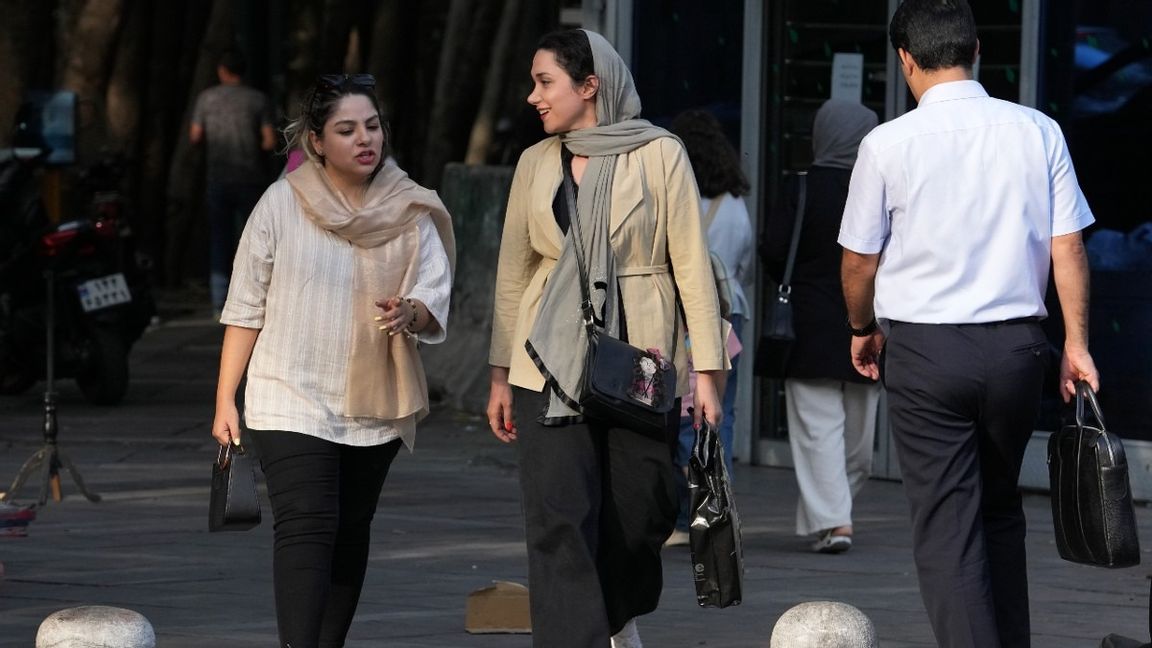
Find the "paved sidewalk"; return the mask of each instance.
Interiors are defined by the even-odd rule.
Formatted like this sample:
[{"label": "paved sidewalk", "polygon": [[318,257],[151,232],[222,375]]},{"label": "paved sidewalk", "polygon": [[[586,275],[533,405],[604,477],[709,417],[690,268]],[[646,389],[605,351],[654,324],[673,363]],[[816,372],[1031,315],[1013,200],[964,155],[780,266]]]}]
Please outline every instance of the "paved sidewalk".
[{"label": "paved sidewalk", "polygon": [[[207,488],[216,445],[209,436],[220,329],[206,320],[181,319],[150,331],[134,348],[131,390],[122,406],[102,409],[85,404],[71,381],[59,385],[60,444],[104,501],[93,505],[79,496],[67,473],[63,477],[65,501],[44,506],[26,538],[0,538],[0,559],[6,572],[0,585],[0,646],[31,646],[39,623],[54,610],[85,604],[113,605],[140,611],[154,624],[160,648],[204,646],[272,646],[277,644],[271,590],[271,520],[244,534],[208,534],[206,527]],[[439,409],[420,427],[415,455],[401,452],[388,479],[376,519],[368,577],[349,647],[528,648],[531,638],[521,635],[467,635],[463,630],[465,596],[495,579],[527,582],[514,449],[492,439],[479,416]],[[724,610],[699,609],[695,604],[686,547],[666,551],[664,596],[660,610],[638,621],[648,648],[767,648],[774,621],[788,608],[803,601],[833,599],[859,607],[875,622],[883,647],[933,646],[911,563],[908,522],[900,483],[871,481],[857,504],[855,547],[839,557],[807,553],[806,540],[791,535],[796,487],[791,471],[738,465],[735,480],[737,502],[743,519],[747,577],[745,604]],[[1061,562],[1053,545],[1048,497],[1034,494],[1027,498],[1034,646],[1046,648],[1092,648],[1109,632],[1147,638],[1149,565],[1111,572]],[[0,490],[5,489],[24,459],[40,445],[40,395],[34,391],[19,397],[0,397]],[[1152,546],[1152,518],[1144,508],[1138,510],[1145,546]],[[18,494],[17,502],[33,502],[40,486],[31,483]]]}]

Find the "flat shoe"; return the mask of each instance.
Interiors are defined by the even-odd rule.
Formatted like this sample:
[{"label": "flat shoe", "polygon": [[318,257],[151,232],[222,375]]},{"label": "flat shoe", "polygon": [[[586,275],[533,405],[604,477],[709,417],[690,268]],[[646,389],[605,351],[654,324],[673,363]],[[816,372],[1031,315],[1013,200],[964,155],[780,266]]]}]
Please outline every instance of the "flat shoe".
[{"label": "flat shoe", "polygon": [[813,552],[827,554],[838,554],[848,551],[852,545],[852,536],[834,535],[830,532],[826,532],[814,543],[811,548]]}]

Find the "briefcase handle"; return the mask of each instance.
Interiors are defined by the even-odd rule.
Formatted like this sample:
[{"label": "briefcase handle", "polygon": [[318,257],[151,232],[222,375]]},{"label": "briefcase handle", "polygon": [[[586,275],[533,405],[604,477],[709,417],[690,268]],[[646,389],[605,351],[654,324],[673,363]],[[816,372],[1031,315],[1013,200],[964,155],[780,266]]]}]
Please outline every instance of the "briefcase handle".
[{"label": "briefcase handle", "polygon": [[1086,401],[1088,403],[1093,415],[1098,423],[1101,430],[1106,429],[1103,415],[1096,396],[1094,392],[1086,381],[1076,381],[1075,415],[1077,427],[1081,429],[1085,427],[1084,414],[1084,406]]},{"label": "briefcase handle", "polygon": [[[217,466],[222,470],[226,469],[231,462],[233,452],[242,455],[246,453],[245,448],[240,444],[231,443],[218,447]],[[1079,412],[1078,414],[1078,422],[1079,420]]]}]

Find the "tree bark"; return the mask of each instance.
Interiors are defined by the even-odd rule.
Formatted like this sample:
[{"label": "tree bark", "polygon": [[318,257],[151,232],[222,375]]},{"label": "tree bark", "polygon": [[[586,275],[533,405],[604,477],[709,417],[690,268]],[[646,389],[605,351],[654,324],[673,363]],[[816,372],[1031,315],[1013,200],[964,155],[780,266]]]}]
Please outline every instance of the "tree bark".
[{"label": "tree bark", "polygon": [[17,0],[0,0],[0,15],[5,17],[0,23],[0,78],[6,81],[0,84],[0,148],[9,146],[13,135],[16,115],[28,88],[48,86],[51,81],[47,73],[51,68],[53,50],[51,41],[40,36],[51,31],[54,3],[49,1],[33,3]]},{"label": "tree bark", "polygon": [[106,129],[103,96],[106,82],[109,76],[113,47],[121,22],[124,6],[123,0],[87,0],[80,8],[76,18],[75,27],[69,38],[60,83],[61,88],[75,92],[77,97],[77,118],[76,131],[77,160],[81,161],[89,159],[95,155],[104,140]]},{"label": "tree bark", "polygon": [[432,187],[438,186],[444,165],[454,159],[459,159],[464,155],[469,129],[476,111],[476,99],[480,93],[483,77],[480,72],[488,63],[491,39],[499,7],[494,3],[471,0],[452,0],[440,52],[435,94],[427,134],[422,180],[425,184]]},{"label": "tree bark", "polygon": [[122,153],[131,153],[135,151],[139,137],[141,121],[142,97],[145,55],[147,45],[148,3],[137,0],[129,4],[118,41],[105,99],[105,113],[107,117],[109,143],[112,148]]},{"label": "tree bark", "polygon": [[509,67],[508,58],[520,10],[521,0],[504,0],[499,26],[493,44],[481,102],[473,124],[464,163],[471,165],[484,164],[489,157],[497,115],[503,95],[503,88]]}]

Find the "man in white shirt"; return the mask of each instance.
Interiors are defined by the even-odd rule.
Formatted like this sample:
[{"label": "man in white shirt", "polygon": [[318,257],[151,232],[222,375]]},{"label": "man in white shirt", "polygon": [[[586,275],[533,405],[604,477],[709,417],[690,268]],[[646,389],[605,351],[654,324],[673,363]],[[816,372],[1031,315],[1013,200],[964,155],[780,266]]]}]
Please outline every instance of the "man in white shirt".
[{"label": "man in white shirt", "polygon": [[1098,375],[1088,350],[1088,268],[1080,231],[1094,220],[1076,180],[1061,131],[1053,121],[1037,111],[991,98],[971,76],[978,47],[974,18],[965,0],[905,0],[893,16],[889,32],[907,83],[919,107],[873,131],[861,143],[838,240],[844,248],[842,276],[853,338],[852,361],[859,372],[876,380],[883,376],[889,397],[890,418],[911,511],[915,559],[923,599],[940,647],[1001,648],[1030,646],[1024,518],[1017,482],[1026,444],[1031,433],[1048,358],[1048,343],[1037,322],[1046,315],[1044,296],[1051,267],[1062,309],[1066,333],[1059,388],[1067,401],[1079,379],[1098,389]]}]

